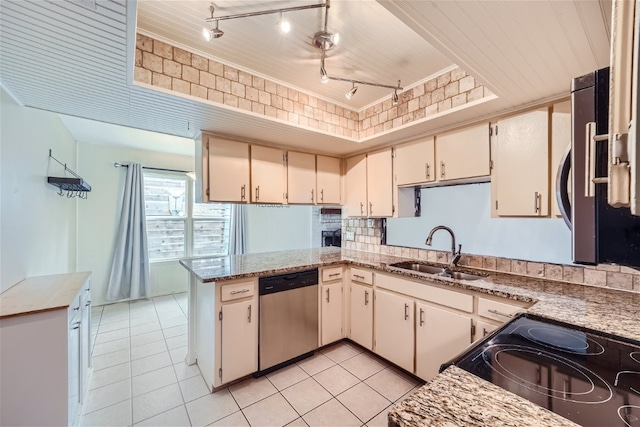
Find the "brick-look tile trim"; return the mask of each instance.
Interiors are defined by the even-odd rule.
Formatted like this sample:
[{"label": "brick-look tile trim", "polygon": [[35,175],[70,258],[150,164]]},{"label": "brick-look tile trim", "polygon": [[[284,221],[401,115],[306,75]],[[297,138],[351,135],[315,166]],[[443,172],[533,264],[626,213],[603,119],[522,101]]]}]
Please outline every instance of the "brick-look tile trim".
[{"label": "brick-look tile trim", "polygon": [[196,97],[204,100],[237,108],[296,125],[319,130],[358,140],[372,136],[453,108],[491,96],[491,92],[460,68],[455,69],[400,93],[398,105],[393,106],[390,98],[359,112],[323,100],[193,53],[138,33],[136,42],[134,81]]},{"label": "brick-look tile trim", "polygon": [[[595,266],[584,266],[553,264],[506,258],[469,254],[464,253],[458,265],[483,269],[489,271],[506,272],[531,277],[543,278],[593,286],[615,288],[640,293],[640,269],[633,268],[611,264],[602,264]],[[374,227],[367,227],[367,218],[342,218],[342,247],[346,249],[352,249],[397,256],[408,257],[429,262],[449,263],[449,252],[394,246],[380,245],[380,219],[374,219]],[[355,235],[355,241],[346,241],[345,236],[347,231],[353,231]]]}]

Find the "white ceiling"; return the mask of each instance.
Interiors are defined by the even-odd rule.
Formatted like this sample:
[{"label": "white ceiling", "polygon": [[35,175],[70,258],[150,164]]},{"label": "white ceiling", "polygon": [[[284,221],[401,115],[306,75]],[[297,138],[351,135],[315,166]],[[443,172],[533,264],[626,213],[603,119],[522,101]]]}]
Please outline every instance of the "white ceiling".
[{"label": "white ceiling", "polygon": [[[24,105],[79,118],[192,139],[202,129],[244,138],[332,154],[343,155],[381,144],[404,140],[486,117],[520,106],[568,95],[571,78],[608,65],[610,0],[524,1],[379,1],[332,0],[329,16],[329,30],[341,32],[342,42],[325,64],[330,74],[393,84],[400,77],[404,86],[427,76],[452,63],[459,64],[499,96],[497,100],[360,141],[300,128],[248,113],[134,85],[128,84],[134,42],[136,1],[104,0],[89,1],[51,0],[2,0],[0,19],[0,75],[4,86]],[[319,10],[298,12],[289,16],[295,27],[285,40],[275,29],[274,15],[220,22],[226,35],[205,45],[200,34],[209,3],[205,1],[139,0],[138,26],[147,32],[215,58],[356,109],[389,94],[388,90],[362,87],[350,103],[343,97],[349,83],[319,84],[317,55],[308,40],[320,26]],[[67,119],[71,132],[95,143],[106,135],[116,135],[119,142],[127,141],[127,134]],[[264,1],[256,2],[219,2],[219,14],[301,4],[297,1]],[[157,142],[157,150],[167,144]]]}]

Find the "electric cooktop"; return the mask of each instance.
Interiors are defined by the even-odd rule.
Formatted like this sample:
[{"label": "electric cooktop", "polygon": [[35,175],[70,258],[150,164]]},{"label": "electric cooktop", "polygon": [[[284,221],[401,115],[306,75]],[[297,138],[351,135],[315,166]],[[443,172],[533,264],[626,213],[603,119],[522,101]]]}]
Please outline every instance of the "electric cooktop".
[{"label": "electric cooktop", "polygon": [[469,350],[452,361],[442,366],[441,370],[452,364],[459,367],[576,423],[588,427],[640,427],[640,342],[620,338],[527,314],[522,314],[475,345]]}]

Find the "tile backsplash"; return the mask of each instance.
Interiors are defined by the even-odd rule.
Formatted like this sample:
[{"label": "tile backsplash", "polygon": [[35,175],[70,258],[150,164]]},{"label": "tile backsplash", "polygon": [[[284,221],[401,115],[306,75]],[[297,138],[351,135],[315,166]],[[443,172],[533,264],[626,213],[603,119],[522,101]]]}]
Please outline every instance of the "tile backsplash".
[{"label": "tile backsplash", "polygon": [[[471,254],[464,253],[458,265],[500,272],[507,272],[532,277],[542,277],[553,280],[626,290],[640,293],[640,269],[633,268],[611,264],[601,264],[594,266],[589,266],[554,264],[506,258]],[[381,245],[381,219],[343,218],[342,231],[343,235],[342,248],[413,258],[430,262],[443,263],[449,263],[449,252],[387,245]],[[347,241],[344,234],[349,231],[355,232],[355,241]]]}]

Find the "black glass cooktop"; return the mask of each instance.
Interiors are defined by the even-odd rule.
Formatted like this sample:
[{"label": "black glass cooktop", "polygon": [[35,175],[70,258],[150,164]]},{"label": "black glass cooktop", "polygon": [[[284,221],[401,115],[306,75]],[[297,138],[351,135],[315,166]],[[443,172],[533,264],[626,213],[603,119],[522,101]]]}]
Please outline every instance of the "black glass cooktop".
[{"label": "black glass cooktop", "polygon": [[453,364],[578,424],[589,427],[640,427],[640,342],[633,341],[607,335],[531,315],[525,314],[516,318],[475,345],[468,351],[443,367]]}]

